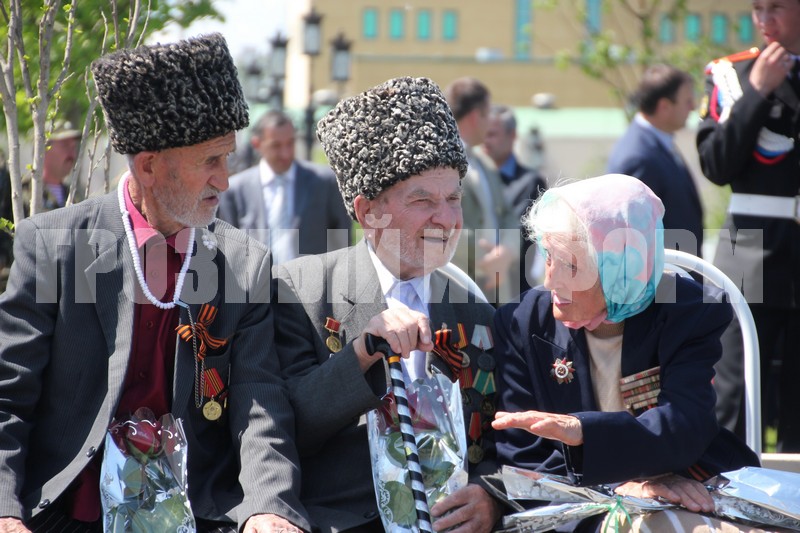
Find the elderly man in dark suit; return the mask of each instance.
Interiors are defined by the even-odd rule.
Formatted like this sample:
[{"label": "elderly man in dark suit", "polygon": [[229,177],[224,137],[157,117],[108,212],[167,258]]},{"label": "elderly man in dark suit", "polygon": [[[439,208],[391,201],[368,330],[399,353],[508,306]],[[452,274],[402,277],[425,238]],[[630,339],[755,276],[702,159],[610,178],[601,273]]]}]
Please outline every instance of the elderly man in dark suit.
[{"label": "elderly man in dark suit", "polygon": [[488,493],[481,475],[495,473],[494,446],[489,424],[494,413],[494,391],[491,325],[494,309],[475,295],[476,286],[462,273],[455,275],[450,262],[462,228],[461,181],[468,166],[456,123],[439,88],[427,78],[396,78],[340,103],[319,122],[318,135],[336,173],[349,214],[363,225],[365,239],[351,248],[296,260],[273,268],[277,347],[296,412],[303,481],[301,498],[315,524],[324,532],[382,532],[370,466],[366,413],[382,405],[387,389],[387,373],[379,355],[370,355],[364,346],[367,333],[385,338],[395,352],[403,354],[405,371],[411,379],[428,374],[432,365],[451,377],[451,370],[429,352],[433,347],[433,331],[446,326],[464,332],[465,369],[459,382],[465,402],[470,483],[431,508],[434,530],[441,531],[454,527],[463,532],[489,532],[500,515],[501,506]]},{"label": "elderly man in dark suit", "polygon": [[282,263],[302,255],[323,253],[348,246],[352,222],[345,209],[332,172],[329,168],[295,159],[295,129],[289,117],[280,110],[270,110],[259,119],[252,131],[251,145],[262,156],[259,164],[231,177],[229,190],[220,196],[219,218],[243,230],[270,247],[274,264]]},{"label": "elderly man in dark suit", "polygon": [[292,414],[274,350],[269,292],[269,254],[263,246],[215,217],[219,193],[227,188],[227,156],[235,149],[235,131],[248,125],[247,109],[231,56],[222,35],[214,34],[184,41],[120,51],[96,60],[92,69],[114,149],[128,157],[129,169],[111,194],[26,219],[17,226],[13,264],[7,289],[0,299],[0,513],[1,531],[103,531],[99,486],[104,437],[113,420],[124,420],[141,407],[148,407],[157,418],[168,413],[182,419],[187,441],[188,498],[199,531],[243,532],[310,530],[306,514],[294,491],[299,481]]},{"label": "elderly man in dark suit", "polygon": [[693,178],[674,142],[674,134],[685,126],[688,115],[695,108],[693,79],[689,74],[669,65],[659,64],[648,68],[643,76],[635,97],[639,111],[623,136],[615,145],[610,155],[607,168],[608,172],[626,174],[638,178],[651,188],[662,201],[665,208],[664,222],[666,247],[678,249],[700,256],[703,239],[703,209]]}]

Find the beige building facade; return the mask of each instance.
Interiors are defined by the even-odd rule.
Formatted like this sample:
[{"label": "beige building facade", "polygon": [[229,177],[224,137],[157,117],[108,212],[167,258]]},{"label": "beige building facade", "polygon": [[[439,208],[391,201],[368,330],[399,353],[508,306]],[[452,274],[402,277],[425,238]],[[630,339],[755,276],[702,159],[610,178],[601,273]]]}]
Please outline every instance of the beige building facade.
[{"label": "beige building facade", "polygon": [[[600,0],[342,0],[293,0],[289,9],[289,43],[285,101],[288,107],[302,108],[308,102],[309,88],[334,90],[339,96],[353,94],[396,76],[427,76],[443,86],[460,76],[476,76],[489,86],[495,101],[518,107],[531,106],[535,94],[539,104],[552,104],[558,107],[619,107],[608,84],[588,78],[575,63],[579,43],[591,32],[612,31],[618,44],[638,40],[641,24],[635,15],[611,1],[611,10],[605,10]],[[690,42],[698,47],[740,50],[757,44],[758,37],[752,26],[749,0],[689,0],[689,14],[683,21],[673,21],[662,11],[652,17],[657,55],[668,56],[670,49]],[[331,82],[331,51],[329,43],[340,31],[352,44],[351,79],[341,87]],[[322,53],[312,60],[302,54],[302,17],[311,10],[312,6],[322,17]],[[616,85],[634,87],[640,67],[632,66],[604,74]],[[579,11],[588,14],[588,23],[580,23]],[[646,6],[654,2],[630,2]]]}]

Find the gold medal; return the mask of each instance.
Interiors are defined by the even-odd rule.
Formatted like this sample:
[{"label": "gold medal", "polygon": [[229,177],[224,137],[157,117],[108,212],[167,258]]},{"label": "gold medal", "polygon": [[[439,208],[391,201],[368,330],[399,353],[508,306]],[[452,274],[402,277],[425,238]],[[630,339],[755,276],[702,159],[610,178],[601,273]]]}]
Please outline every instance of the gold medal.
[{"label": "gold medal", "polygon": [[221,416],[223,411],[222,407],[218,401],[211,399],[203,406],[202,411],[205,418],[210,421],[214,421],[218,420]]},{"label": "gold medal", "polygon": [[484,452],[480,445],[476,444],[473,444],[468,447],[468,459],[470,463],[475,464],[479,463],[483,460],[484,456]]},{"label": "gold medal", "polygon": [[342,349],[342,345],[341,341],[338,337],[331,335],[326,340],[326,345],[330,351],[334,353],[338,352]]},{"label": "gold medal", "polygon": [[327,317],[324,327],[331,334],[326,340],[326,345],[332,353],[338,353],[342,348],[342,343],[338,335],[341,324],[331,317]]}]

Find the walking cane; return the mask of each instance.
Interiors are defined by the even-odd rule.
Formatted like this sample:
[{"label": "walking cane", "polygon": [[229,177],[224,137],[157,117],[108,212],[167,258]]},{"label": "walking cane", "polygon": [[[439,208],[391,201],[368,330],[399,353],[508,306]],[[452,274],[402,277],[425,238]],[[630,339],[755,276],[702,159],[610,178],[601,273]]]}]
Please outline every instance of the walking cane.
[{"label": "walking cane", "polygon": [[382,352],[386,358],[389,366],[392,389],[396,401],[400,430],[404,445],[404,449],[411,481],[411,488],[415,503],[419,533],[433,533],[430,514],[426,497],[416,441],[411,419],[402,368],[399,354],[394,353],[386,340],[371,334],[365,334],[365,341],[366,350],[371,355],[377,352]]}]

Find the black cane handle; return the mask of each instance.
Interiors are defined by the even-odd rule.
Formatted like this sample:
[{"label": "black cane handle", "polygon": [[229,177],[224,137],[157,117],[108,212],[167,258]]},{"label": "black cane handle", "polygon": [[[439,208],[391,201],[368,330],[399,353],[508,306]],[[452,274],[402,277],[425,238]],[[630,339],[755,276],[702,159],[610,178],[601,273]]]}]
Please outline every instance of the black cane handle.
[{"label": "black cane handle", "polygon": [[373,355],[377,352],[382,352],[387,359],[390,355],[395,355],[391,348],[389,343],[383,338],[369,333],[365,333],[365,347],[369,355]]}]

